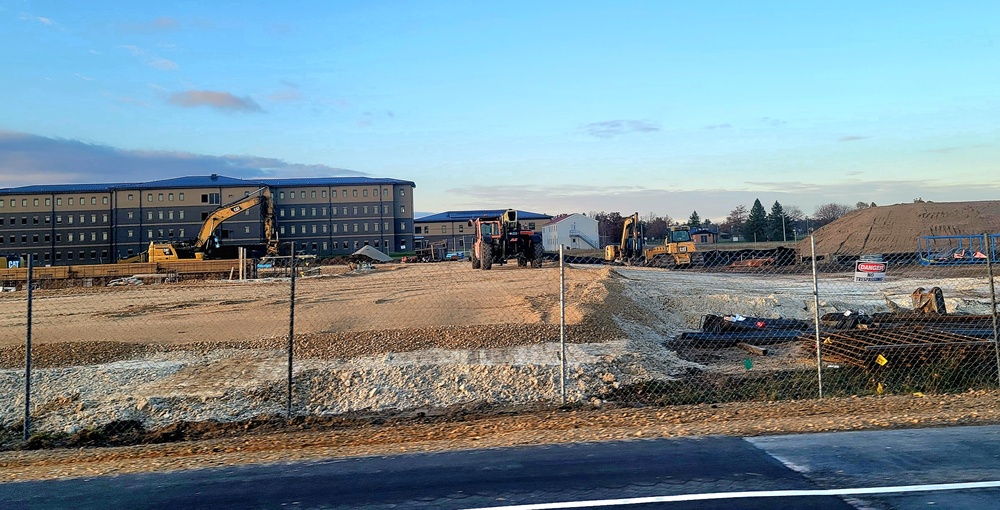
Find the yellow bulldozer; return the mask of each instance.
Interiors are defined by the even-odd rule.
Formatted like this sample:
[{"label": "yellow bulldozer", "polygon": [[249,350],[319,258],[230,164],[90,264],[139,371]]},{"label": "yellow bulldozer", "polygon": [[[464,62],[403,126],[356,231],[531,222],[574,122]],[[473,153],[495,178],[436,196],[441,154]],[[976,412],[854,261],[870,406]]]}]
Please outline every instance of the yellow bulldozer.
[{"label": "yellow bulldozer", "polygon": [[681,269],[690,267],[692,263],[692,257],[696,251],[695,244],[690,235],[690,227],[686,225],[670,226],[664,244],[647,248],[645,244],[644,226],[640,220],[638,212],[625,219],[620,243],[616,245],[608,245],[605,249],[605,260],[612,263],[631,265],[640,265]]}]

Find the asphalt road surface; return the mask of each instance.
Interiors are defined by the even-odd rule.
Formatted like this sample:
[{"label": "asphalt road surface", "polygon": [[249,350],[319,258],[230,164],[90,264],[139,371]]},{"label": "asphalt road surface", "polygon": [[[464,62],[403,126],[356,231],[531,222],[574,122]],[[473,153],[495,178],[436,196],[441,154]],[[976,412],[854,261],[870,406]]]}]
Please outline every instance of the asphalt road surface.
[{"label": "asphalt road surface", "polygon": [[851,432],[753,438],[711,437],[542,446],[345,459],[318,462],[258,465],[190,471],[0,484],[0,509],[172,508],[241,509],[437,508],[444,509],[514,508],[521,509],[573,508],[700,509],[730,508],[891,509],[932,508],[991,509],[1000,507],[1000,426],[912,430]]}]

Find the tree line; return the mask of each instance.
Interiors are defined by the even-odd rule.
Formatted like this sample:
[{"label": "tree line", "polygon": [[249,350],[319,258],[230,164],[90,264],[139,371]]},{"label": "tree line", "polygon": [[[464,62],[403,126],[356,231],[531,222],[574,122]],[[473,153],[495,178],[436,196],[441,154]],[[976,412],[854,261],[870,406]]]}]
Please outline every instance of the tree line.
[{"label": "tree line", "polygon": [[[853,211],[877,206],[875,203],[858,202],[853,206],[835,203],[823,204],[817,207],[811,216],[806,216],[798,206],[784,206],[776,200],[768,212],[760,201],[758,198],[749,209],[741,204],[735,207],[722,223],[716,224],[709,219],[701,219],[697,211],[692,212],[687,221],[682,222],[675,220],[668,215],[658,216],[654,213],[649,213],[640,218],[644,225],[645,236],[652,240],[664,239],[672,226],[685,224],[692,228],[706,228],[726,237],[730,236],[745,241],[792,241]],[[620,238],[625,220],[629,215],[624,216],[618,212],[591,212],[587,215],[598,221],[599,232],[603,244],[616,244]]]}]

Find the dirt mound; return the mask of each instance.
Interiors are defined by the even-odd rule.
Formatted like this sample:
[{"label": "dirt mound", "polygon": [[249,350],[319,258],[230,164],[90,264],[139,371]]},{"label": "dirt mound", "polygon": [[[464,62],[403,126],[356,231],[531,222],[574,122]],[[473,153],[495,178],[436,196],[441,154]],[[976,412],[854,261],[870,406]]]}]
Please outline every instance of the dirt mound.
[{"label": "dirt mound", "polygon": [[[970,235],[1000,232],[1000,201],[978,201],[968,202],[917,203],[875,207],[854,211],[815,231],[817,254],[860,255],[864,254],[913,253],[917,251],[917,237],[927,235]],[[810,253],[809,239],[798,243],[800,253]]]}]

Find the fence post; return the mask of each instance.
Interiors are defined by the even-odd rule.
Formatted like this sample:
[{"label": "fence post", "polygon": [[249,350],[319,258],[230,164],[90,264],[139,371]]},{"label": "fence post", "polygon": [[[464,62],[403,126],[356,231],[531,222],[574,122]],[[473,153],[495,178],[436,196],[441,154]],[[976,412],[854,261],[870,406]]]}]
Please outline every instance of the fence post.
[{"label": "fence post", "polygon": [[986,260],[990,287],[991,302],[992,308],[991,312],[994,344],[997,369],[998,384],[1000,384],[1000,339],[998,335],[997,300],[992,263],[996,247],[991,244],[991,238],[988,233],[984,233],[984,242],[987,252]]},{"label": "fence post", "polygon": [[559,289],[560,311],[560,387],[561,403],[566,404],[566,350],[565,335],[566,331],[565,318],[565,285],[564,248],[560,243],[559,252],[559,270],[560,276],[559,280],[560,284]]},{"label": "fence post", "polygon": [[25,365],[25,402],[23,432],[23,440],[28,441],[30,434],[30,413],[31,405],[30,401],[31,391],[31,369],[32,325],[33,287],[33,262],[30,253],[27,257],[27,311]]},{"label": "fence post", "polygon": [[816,343],[817,369],[818,393],[819,399],[823,398],[822,369],[822,358],[821,351],[822,342],[820,330],[820,321],[818,283],[815,236],[810,234],[812,267],[813,283],[814,305],[814,319]]},{"label": "fence post", "polygon": [[288,353],[287,382],[287,403],[286,418],[290,420],[292,416],[292,396],[293,374],[293,350],[294,328],[295,294],[296,271],[295,264],[296,262],[294,245],[292,241],[290,251],[290,270],[291,268],[290,291],[289,328],[287,349]]}]

